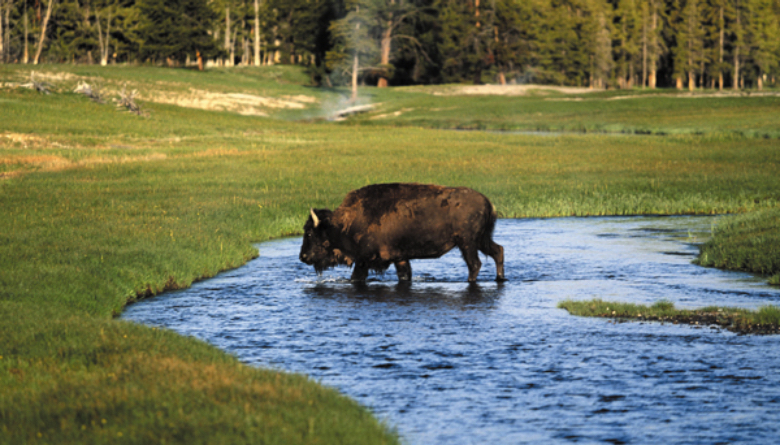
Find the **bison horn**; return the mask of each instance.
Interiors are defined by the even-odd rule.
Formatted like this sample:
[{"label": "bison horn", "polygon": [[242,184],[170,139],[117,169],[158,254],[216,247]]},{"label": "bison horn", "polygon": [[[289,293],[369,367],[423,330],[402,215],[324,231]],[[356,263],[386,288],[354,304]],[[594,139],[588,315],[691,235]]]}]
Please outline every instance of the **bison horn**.
[{"label": "bison horn", "polygon": [[320,221],[313,209],[313,207],[310,211],[313,223],[314,223],[314,227],[317,228],[320,223]]}]

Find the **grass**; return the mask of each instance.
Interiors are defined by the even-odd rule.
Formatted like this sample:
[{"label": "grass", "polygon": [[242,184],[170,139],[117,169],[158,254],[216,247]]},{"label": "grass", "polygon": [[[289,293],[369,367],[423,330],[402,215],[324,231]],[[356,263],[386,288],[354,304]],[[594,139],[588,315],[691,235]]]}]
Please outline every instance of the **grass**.
[{"label": "grass", "polygon": [[[279,111],[280,120],[142,101],[150,117],[140,117],[89,101],[64,87],[48,97],[23,89],[0,89],[0,284],[0,442],[106,443],[110,442],[395,443],[396,433],[352,401],[301,376],[250,368],[208,345],[164,331],[112,320],[130,301],[180,287],[237,266],[258,254],[251,243],[300,232],[310,207],[336,207],[347,191],[374,182],[412,181],[471,186],[490,196],[502,217],[541,217],[583,215],[689,214],[737,213],[776,208],[780,202],[780,157],[775,140],[723,133],[683,134],[660,138],[649,136],[566,135],[547,137],[449,131],[387,125],[357,125],[291,121],[296,116],[317,115],[339,92],[310,92],[318,101],[304,109]],[[190,88],[280,97],[308,90],[294,71],[220,70],[205,73],[140,67],[49,67],[41,70],[104,78],[106,83],[136,82],[138,87],[186,91]],[[28,72],[11,65],[1,65],[0,83],[21,80]],[[420,93],[393,91],[399,101]]]},{"label": "grass", "polygon": [[776,285],[780,284],[780,208],[773,208],[725,219],[717,227],[712,238],[700,247],[700,253],[696,264],[733,270],[740,270],[762,275],[769,276],[769,282]]},{"label": "grass", "polygon": [[775,118],[780,112],[780,91],[770,91],[767,96],[756,96],[756,93],[713,95],[710,90],[693,93],[664,90],[615,90],[577,94],[564,94],[543,90],[523,96],[484,95],[480,96],[438,95],[440,87],[414,87],[400,92],[375,89],[367,93],[371,101],[378,104],[375,110],[352,119],[350,123],[362,125],[386,125],[457,129],[584,132],[591,133],[617,133],[671,135],[688,134],[779,138],[780,134]]},{"label": "grass", "polygon": [[600,317],[630,320],[657,321],[707,326],[716,325],[734,332],[745,333],[775,334],[780,333],[780,308],[772,305],[766,305],[754,311],[740,308],[711,306],[698,309],[677,309],[672,302],[661,300],[650,306],[630,303],[610,302],[597,299],[586,301],[563,300],[556,307],[566,310],[573,315],[588,317]]}]

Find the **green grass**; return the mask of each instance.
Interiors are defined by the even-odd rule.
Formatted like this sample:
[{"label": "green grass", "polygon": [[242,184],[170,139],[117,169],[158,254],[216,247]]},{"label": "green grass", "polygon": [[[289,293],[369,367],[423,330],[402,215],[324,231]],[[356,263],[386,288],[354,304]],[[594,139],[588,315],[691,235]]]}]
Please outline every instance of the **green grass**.
[{"label": "green grass", "polygon": [[[0,329],[0,442],[106,443],[110,442],[309,443],[395,443],[397,435],[353,402],[300,376],[249,368],[207,344],[167,332],[111,320],[132,300],[189,284],[241,264],[258,254],[251,243],[300,232],[310,207],[335,207],[349,190],[374,182],[412,181],[471,186],[490,196],[502,217],[596,215],[736,213],[775,208],[780,204],[780,157],[775,140],[720,133],[663,137],[586,135],[542,137],[364,125],[290,121],[291,117],[322,113],[319,106],[339,95],[328,91],[308,93],[322,101],[300,111],[282,111],[280,120],[142,102],[150,117],[143,118],[89,101],[64,89],[47,97],[27,90],[0,88],[0,311],[4,322]],[[119,84],[127,79],[145,88],[198,89],[231,92],[255,91],[276,98],[306,89],[294,71],[216,70],[204,73],[140,67],[50,67]],[[27,72],[15,66],[0,65],[0,81],[13,81]],[[376,92],[401,97],[419,92]]]},{"label": "green grass", "polygon": [[745,271],[770,277],[769,282],[773,284],[780,284],[780,208],[774,208],[733,217],[725,219],[719,223],[711,239],[700,247],[700,254],[697,261],[699,265]]},{"label": "green grass", "polygon": [[690,134],[731,135],[778,138],[780,134],[776,117],[780,112],[780,94],[774,90],[769,96],[729,95],[711,98],[712,91],[707,90],[692,94],[668,90],[615,90],[578,94],[563,94],[543,91],[525,96],[486,96],[436,95],[443,87],[416,87],[395,91],[367,89],[365,94],[377,105],[375,110],[352,119],[350,123],[364,125],[385,125],[464,129],[584,132],[593,133],[628,133],[665,135]]},{"label": "green grass", "polygon": [[617,302],[610,302],[599,299],[585,301],[563,300],[556,307],[566,310],[573,315],[588,317],[598,317],[652,321],[671,322],[702,325],[715,324],[736,332],[745,333],[759,332],[764,333],[776,333],[780,328],[780,308],[772,305],[765,305],[756,310],[752,310],[730,307],[708,306],[700,309],[678,309],[669,301],[661,300],[650,306],[638,304]]}]

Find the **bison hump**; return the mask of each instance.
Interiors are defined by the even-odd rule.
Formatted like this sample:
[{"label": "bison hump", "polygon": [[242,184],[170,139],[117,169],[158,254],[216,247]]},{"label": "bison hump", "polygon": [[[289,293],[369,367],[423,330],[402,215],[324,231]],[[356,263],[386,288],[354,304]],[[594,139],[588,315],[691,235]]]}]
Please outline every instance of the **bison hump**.
[{"label": "bison hump", "polygon": [[340,207],[343,212],[354,214],[361,213],[368,224],[378,222],[383,215],[400,211],[398,205],[407,202],[434,198],[445,192],[447,188],[442,186],[412,183],[390,183],[370,185],[353,191],[348,194]]}]

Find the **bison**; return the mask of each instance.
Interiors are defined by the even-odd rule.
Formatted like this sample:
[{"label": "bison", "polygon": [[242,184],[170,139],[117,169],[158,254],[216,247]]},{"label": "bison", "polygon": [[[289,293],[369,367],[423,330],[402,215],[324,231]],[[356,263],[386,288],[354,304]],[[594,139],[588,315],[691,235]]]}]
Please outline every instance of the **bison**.
[{"label": "bison", "polygon": [[468,282],[475,282],[481,267],[479,251],[493,258],[496,266],[497,281],[504,281],[503,248],[491,240],[496,220],[495,208],[485,196],[469,188],[407,183],[370,185],[348,193],[341,205],[334,211],[326,209],[311,209],[309,217],[304,226],[304,238],[299,258],[303,263],[314,266],[317,272],[339,265],[355,266],[350,280],[361,282],[367,278],[369,270],[383,272],[393,263],[400,281],[411,280],[412,274],[410,260],[438,258],[455,247],[459,248],[468,267]]}]

